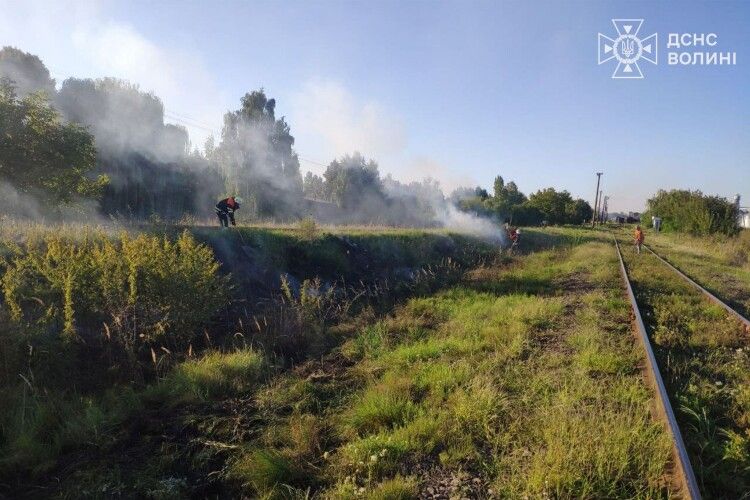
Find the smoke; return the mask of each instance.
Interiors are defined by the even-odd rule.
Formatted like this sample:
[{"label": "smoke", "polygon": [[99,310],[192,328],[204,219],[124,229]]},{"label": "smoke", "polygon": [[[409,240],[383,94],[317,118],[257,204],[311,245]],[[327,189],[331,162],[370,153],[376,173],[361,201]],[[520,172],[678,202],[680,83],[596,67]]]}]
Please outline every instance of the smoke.
[{"label": "smoke", "polygon": [[43,218],[44,214],[43,209],[44,205],[40,203],[32,196],[20,192],[12,185],[4,181],[0,181],[0,212],[5,216],[17,218],[32,218],[36,220]]},{"label": "smoke", "polygon": [[0,181],[0,222],[7,219],[16,220],[30,220],[40,223],[91,223],[100,225],[105,224],[110,225],[114,222],[101,216],[96,203],[91,200],[79,199],[68,205],[62,206],[54,206],[46,204],[42,193],[22,192],[8,182]]},{"label": "smoke", "polygon": [[405,150],[408,140],[404,120],[394,112],[374,100],[359,100],[341,83],[328,79],[315,79],[304,84],[301,90],[291,97],[292,118],[299,141],[306,146],[307,154],[316,156],[321,155],[338,157],[356,150],[369,157],[377,158],[383,161]]},{"label": "smoke", "polygon": [[311,215],[323,223],[359,223],[406,227],[442,227],[453,231],[467,233],[501,245],[507,244],[505,233],[495,221],[459,210],[452,200],[447,199],[438,181],[430,178],[417,182],[402,183],[389,175],[381,179],[376,162],[366,160],[362,155],[355,153],[336,160],[327,167],[324,177],[309,173],[305,178],[305,192],[307,196],[318,199],[326,199],[327,203],[316,201],[310,204]]},{"label": "smoke", "polygon": [[470,234],[474,236],[479,237],[506,248],[510,244],[508,237],[505,231],[500,227],[498,223],[487,218],[480,217],[460,210],[450,202],[446,201],[444,205],[438,211],[438,217],[443,227],[453,230]]},{"label": "smoke", "polygon": [[51,77],[49,72],[42,62],[38,57],[25,54],[16,48],[6,47],[0,52],[0,77],[8,78],[14,82],[18,96],[24,97],[33,92],[39,91],[43,91],[50,95],[54,95],[55,91],[55,82]]},{"label": "smoke", "polygon": [[85,125],[95,138],[97,150],[102,153],[113,156],[137,152],[154,161],[165,163],[178,161],[184,158],[190,145],[187,131],[181,127],[164,123],[164,108],[160,99],[153,94],[141,91],[138,85],[112,78],[106,78],[98,80],[68,78],[64,81],[54,100],[56,106],[67,120]]},{"label": "smoke", "polygon": [[384,185],[389,196],[397,198],[414,198],[420,200],[419,207],[430,207],[426,212],[430,214],[431,218],[426,225],[434,225],[458,232],[467,233],[505,247],[509,245],[507,234],[496,221],[467,212],[458,209],[452,200],[446,198],[439,182],[429,177],[420,182],[412,182],[408,184],[399,183],[388,176],[384,181]]},{"label": "smoke", "polygon": [[[504,243],[504,232],[492,221],[460,211],[445,196],[439,183],[432,179],[412,180],[426,172],[445,174],[446,167],[423,156],[415,160],[400,175],[412,181],[404,184],[389,175],[381,179],[377,164],[357,153],[330,164],[325,179],[316,176],[317,191],[312,197],[329,201],[325,205],[304,200],[299,161],[293,148],[295,140],[285,119],[275,117],[276,102],[260,91],[245,94],[238,110],[225,113],[221,143],[206,150],[206,157],[191,155],[187,129],[164,123],[165,107],[157,95],[142,91],[138,85],[114,78],[64,80],[58,91],[39,57],[6,47],[0,53],[0,74],[23,82],[27,90],[52,89],[51,100],[65,120],[85,125],[96,141],[99,171],[111,177],[100,208],[106,214],[144,218],[156,214],[173,220],[187,213],[209,214],[220,193],[241,195],[251,201],[243,213],[287,220],[311,213],[326,223],[358,223],[418,227],[445,227]],[[345,89],[328,81],[306,87],[307,100],[299,101],[300,128],[315,131],[337,150],[359,146],[386,156],[404,149],[407,140],[401,120],[372,101],[359,105]],[[3,188],[6,203],[36,218],[49,216],[38,212],[39,203],[24,204],[31,194],[21,195],[6,184]],[[161,57],[154,46],[136,41],[136,51],[157,60]],[[116,32],[112,39],[132,39],[132,33]]]}]

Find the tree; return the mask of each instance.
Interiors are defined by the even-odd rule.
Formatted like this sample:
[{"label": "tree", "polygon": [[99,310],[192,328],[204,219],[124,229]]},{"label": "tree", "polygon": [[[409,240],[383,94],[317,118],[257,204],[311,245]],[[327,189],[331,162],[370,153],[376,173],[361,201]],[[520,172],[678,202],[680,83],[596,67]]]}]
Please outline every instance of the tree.
[{"label": "tree", "polygon": [[298,158],[293,149],[294,139],[284,118],[275,119],[276,100],[267,98],[263,89],[246,94],[242,99],[240,109],[225,114],[221,142],[217,150],[220,165],[227,180],[227,189],[230,193],[243,196],[254,204],[258,213],[264,215],[290,215],[297,212],[302,199],[303,185]]},{"label": "tree", "polygon": [[19,100],[12,83],[7,79],[1,79],[0,84],[0,177],[22,192],[42,197],[43,201],[53,205],[70,202],[78,197],[97,197],[108,180],[103,175],[94,180],[89,177],[96,164],[96,152],[92,136],[82,127],[73,123],[63,123],[57,111],[51,107],[44,93],[32,93]]},{"label": "tree", "polygon": [[356,152],[351,155],[345,155],[340,159],[332,161],[328,166],[323,176],[325,180],[326,198],[343,208],[351,209],[366,202],[372,203],[384,200],[385,196],[378,169],[378,164],[371,160],[366,160],[360,153]]},{"label": "tree", "polygon": [[501,176],[496,176],[494,186],[494,195],[491,199],[487,200],[486,204],[493,212],[502,217],[513,217],[514,208],[522,204],[526,201],[526,196],[518,190],[517,185],[512,181],[506,184]]},{"label": "tree", "polygon": [[539,191],[529,196],[528,202],[529,206],[536,208],[549,223],[554,224],[562,224],[567,222],[566,211],[566,206],[574,201],[567,191],[558,192],[553,188],[550,187]]},{"label": "tree", "polygon": [[459,205],[461,201],[471,198],[475,197],[476,193],[475,188],[463,187],[458,187],[451,192],[449,199],[454,205]]},{"label": "tree", "polygon": [[520,192],[515,182],[511,181],[505,187],[502,198],[507,205],[512,206],[519,205],[527,201],[527,197],[521,192]]},{"label": "tree", "polygon": [[585,221],[590,220],[593,216],[593,210],[589,203],[582,199],[576,199],[566,205],[565,209],[566,215],[566,222],[572,224],[580,224]]},{"label": "tree", "polygon": [[70,78],[64,81],[55,101],[63,116],[70,121],[85,125],[94,137],[97,150],[97,170],[110,178],[111,182],[104,190],[101,200],[102,211],[107,214],[141,218],[157,215],[163,218],[176,219],[187,213],[210,213],[217,196],[224,192],[223,180],[216,166],[201,156],[189,154],[190,144],[187,130],[181,126],[164,123],[164,106],[160,99],[151,93],[141,91],[137,85],[113,78],[106,78],[94,80]]},{"label": "tree", "polygon": [[493,185],[494,196],[497,198],[501,197],[503,194],[505,186],[504,179],[499,175],[495,177],[495,179]]},{"label": "tree", "polygon": [[0,49],[0,78],[7,78],[13,82],[18,96],[22,98],[34,92],[43,91],[50,97],[54,96],[55,92],[55,81],[52,79],[48,70],[41,60],[36,56],[12,47],[7,46]]},{"label": "tree", "polygon": [[308,171],[305,176],[303,182],[303,188],[304,196],[307,198],[324,201],[328,201],[326,197],[326,190],[325,183],[322,177],[318,175]]}]

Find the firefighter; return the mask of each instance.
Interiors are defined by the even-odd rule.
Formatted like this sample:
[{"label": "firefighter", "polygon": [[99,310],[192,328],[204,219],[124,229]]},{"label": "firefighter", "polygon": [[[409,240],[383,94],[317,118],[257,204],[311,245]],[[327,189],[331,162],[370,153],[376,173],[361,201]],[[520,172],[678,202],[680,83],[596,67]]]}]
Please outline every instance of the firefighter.
[{"label": "firefighter", "polygon": [[641,247],[645,239],[644,234],[640,226],[641,225],[637,225],[635,230],[634,237],[634,241],[637,252],[639,255],[641,252]]},{"label": "firefighter", "polygon": [[520,229],[512,226],[508,230],[508,235],[511,242],[510,252],[517,247],[520,241]]},{"label": "firefighter", "polygon": [[237,226],[235,221],[234,212],[240,208],[240,206],[243,201],[241,197],[235,197],[231,196],[218,202],[215,207],[216,213],[222,228],[227,228],[230,221],[233,226]]}]

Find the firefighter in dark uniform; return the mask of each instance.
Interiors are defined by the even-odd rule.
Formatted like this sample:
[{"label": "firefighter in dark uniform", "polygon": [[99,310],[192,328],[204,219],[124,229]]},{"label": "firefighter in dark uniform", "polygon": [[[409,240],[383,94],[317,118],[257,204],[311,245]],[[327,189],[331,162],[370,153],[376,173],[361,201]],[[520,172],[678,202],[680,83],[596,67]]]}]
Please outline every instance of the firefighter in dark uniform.
[{"label": "firefighter in dark uniform", "polygon": [[243,198],[231,196],[218,202],[215,207],[216,213],[219,219],[222,228],[227,228],[230,221],[233,226],[237,226],[235,221],[234,212],[239,209]]}]

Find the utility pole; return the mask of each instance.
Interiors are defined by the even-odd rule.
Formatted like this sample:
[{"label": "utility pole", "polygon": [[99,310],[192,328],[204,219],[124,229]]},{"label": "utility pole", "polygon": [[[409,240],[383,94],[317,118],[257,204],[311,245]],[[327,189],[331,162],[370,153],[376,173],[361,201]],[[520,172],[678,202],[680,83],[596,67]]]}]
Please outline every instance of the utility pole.
[{"label": "utility pole", "polygon": [[603,200],[602,216],[600,220],[603,222],[606,222],[608,217],[608,201],[610,197],[608,196],[604,196]]},{"label": "utility pole", "polygon": [[597,219],[597,214],[599,197],[600,191],[599,192],[600,180],[601,176],[604,172],[597,172],[597,184],[595,194],[595,201],[592,219],[592,228],[593,228]]}]

